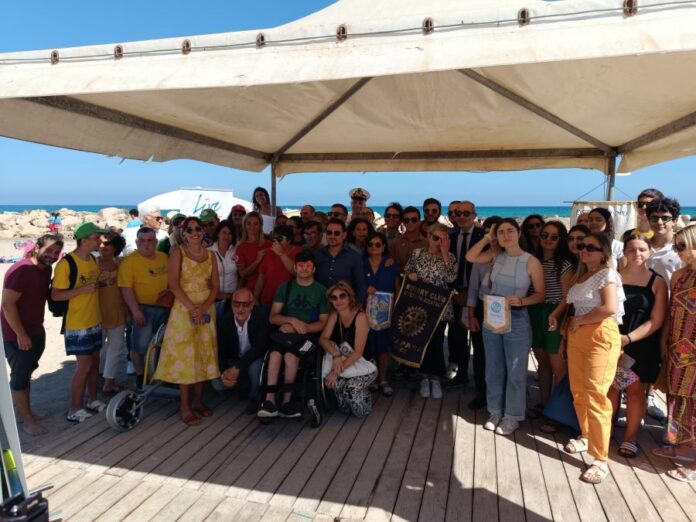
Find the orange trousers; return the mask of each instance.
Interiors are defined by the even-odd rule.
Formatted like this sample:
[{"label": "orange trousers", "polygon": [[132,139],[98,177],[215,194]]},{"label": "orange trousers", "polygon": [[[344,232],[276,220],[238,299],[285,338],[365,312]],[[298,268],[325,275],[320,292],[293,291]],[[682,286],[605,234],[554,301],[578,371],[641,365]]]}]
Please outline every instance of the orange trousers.
[{"label": "orange trousers", "polygon": [[605,461],[608,457],[612,420],[612,406],[607,394],[615,375],[621,348],[621,338],[615,318],[608,318],[599,323],[584,325],[569,334],[567,345],[568,369],[570,387],[573,397],[574,405],[582,435],[588,440],[588,453],[597,459]]}]

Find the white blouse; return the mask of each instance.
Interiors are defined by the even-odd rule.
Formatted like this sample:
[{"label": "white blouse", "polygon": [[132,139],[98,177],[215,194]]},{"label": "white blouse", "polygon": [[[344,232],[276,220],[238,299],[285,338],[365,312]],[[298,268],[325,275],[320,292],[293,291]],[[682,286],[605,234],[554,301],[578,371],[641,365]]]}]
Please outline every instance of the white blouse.
[{"label": "white blouse", "polygon": [[238,282],[238,275],[237,264],[238,258],[234,247],[230,246],[223,257],[219,251],[217,242],[208,248],[214,253],[217,264],[219,276],[219,283],[220,291],[226,293],[232,293],[237,290]]},{"label": "white blouse", "polygon": [[568,304],[574,304],[576,315],[583,315],[592,311],[602,303],[600,290],[612,282],[616,285],[617,297],[617,312],[613,315],[618,324],[622,324],[622,318],[624,314],[624,308],[623,303],[626,300],[620,276],[613,268],[605,268],[597,272],[581,283],[576,283],[569,289],[566,300]]}]

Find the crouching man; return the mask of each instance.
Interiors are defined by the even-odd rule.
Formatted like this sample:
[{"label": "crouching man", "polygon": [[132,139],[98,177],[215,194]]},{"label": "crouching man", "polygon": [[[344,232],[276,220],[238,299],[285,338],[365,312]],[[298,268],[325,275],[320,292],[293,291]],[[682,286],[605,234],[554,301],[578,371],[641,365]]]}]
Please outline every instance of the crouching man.
[{"label": "crouching man", "polygon": [[[314,279],[315,265],[314,255],[308,251],[302,251],[296,255],[294,262],[296,277],[281,284],[275,293],[269,319],[270,323],[279,327],[271,336],[267,381],[269,388],[278,385],[281,364],[284,364],[284,383],[289,386],[295,382],[301,354],[300,349],[307,339],[314,339],[315,343],[327,320],[328,314],[328,305],[325,287]],[[292,391],[287,389],[282,395],[282,403],[279,409],[276,405],[276,392],[268,392],[257,414],[260,418],[278,417],[293,418],[301,416],[301,411],[291,403]]]},{"label": "crouching man", "polygon": [[246,409],[246,414],[253,414],[257,412],[259,401],[258,393],[260,373],[263,359],[267,349],[269,326],[267,317],[262,308],[253,306],[253,294],[249,289],[242,287],[232,294],[232,310],[224,313],[218,323],[218,358],[221,375],[220,380],[213,381],[213,386],[219,391],[226,389],[247,389],[249,402]]}]

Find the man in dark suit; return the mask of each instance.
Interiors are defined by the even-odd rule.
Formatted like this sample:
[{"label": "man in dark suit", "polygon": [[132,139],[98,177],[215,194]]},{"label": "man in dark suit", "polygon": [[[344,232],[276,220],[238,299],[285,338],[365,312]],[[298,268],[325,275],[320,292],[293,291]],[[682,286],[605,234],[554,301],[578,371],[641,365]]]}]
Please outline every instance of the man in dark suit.
[{"label": "man in dark suit", "polygon": [[453,285],[458,293],[453,297],[454,315],[454,321],[449,324],[448,342],[449,350],[449,362],[458,365],[458,371],[455,377],[444,383],[445,386],[465,386],[468,382],[469,348],[468,331],[461,323],[462,308],[466,308],[468,284],[471,272],[471,264],[464,259],[468,249],[482,238],[484,234],[483,230],[475,226],[476,212],[474,203],[465,200],[458,203],[454,212],[454,218],[457,225],[450,234],[450,251],[455,255],[458,265],[457,277]]},{"label": "man in dark suit", "polygon": [[248,288],[240,288],[232,295],[232,310],[225,312],[218,322],[218,358],[221,375],[220,381],[214,381],[214,387],[219,390],[226,389],[249,389],[249,402],[246,409],[246,413],[255,414],[258,408],[259,400],[258,392],[260,372],[267,347],[270,329],[267,316],[260,306],[253,307],[253,295]]}]

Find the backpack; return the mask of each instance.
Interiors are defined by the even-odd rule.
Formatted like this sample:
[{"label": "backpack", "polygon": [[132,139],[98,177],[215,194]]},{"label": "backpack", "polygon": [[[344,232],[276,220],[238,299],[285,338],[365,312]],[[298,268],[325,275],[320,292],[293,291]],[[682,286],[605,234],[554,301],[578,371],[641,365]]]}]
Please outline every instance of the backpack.
[{"label": "backpack", "polygon": [[[69,304],[69,300],[57,301],[51,298],[51,294],[54,286],[51,284],[47,301],[49,310],[54,317],[63,317],[63,323],[61,329],[61,333],[63,333],[65,328],[65,319],[67,315]],[[77,265],[72,256],[68,254],[63,258],[67,261],[69,268],[69,284],[68,289],[72,289],[75,288],[77,282],[78,270]],[[96,258],[90,253],[90,258],[96,262]]]}]

